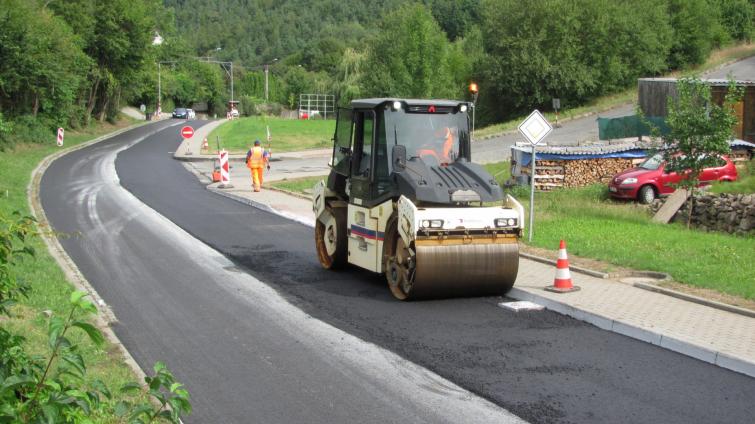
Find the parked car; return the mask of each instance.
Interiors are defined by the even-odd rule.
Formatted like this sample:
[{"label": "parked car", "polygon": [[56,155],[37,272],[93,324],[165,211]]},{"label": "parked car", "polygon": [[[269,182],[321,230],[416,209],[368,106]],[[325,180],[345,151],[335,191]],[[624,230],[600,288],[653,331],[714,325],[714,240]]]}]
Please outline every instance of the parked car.
[{"label": "parked car", "polygon": [[175,108],[172,114],[173,119],[174,118],[181,119],[188,119],[188,112],[186,108]]},{"label": "parked car", "polygon": [[188,115],[187,119],[196,119],[196,115],[194,110],[192,109],[187,109],[187,113]]},{"label": "parked car", "polygon": [[230,116],[233,118],[238,118],[239,116],[239,111],[236,109],[234,108],[230,110]]},{"label": "parked car", "polygon": [[[622,172],[613,177],[608,186],[610,195],[615,198],[628,199],[636,199],[645,204],[651,203],[656,197],[669,195],[675,191],[674,184],[682,180],[684,173],[680,174],[666,169],[666,163],[660,153],[648,158],[637,167]],[[698,178],[702,186],[714,181],[736,181],[737,177],[736,167],[728,157],[723,156],[718,158],[717,166],[704,169]]]}]

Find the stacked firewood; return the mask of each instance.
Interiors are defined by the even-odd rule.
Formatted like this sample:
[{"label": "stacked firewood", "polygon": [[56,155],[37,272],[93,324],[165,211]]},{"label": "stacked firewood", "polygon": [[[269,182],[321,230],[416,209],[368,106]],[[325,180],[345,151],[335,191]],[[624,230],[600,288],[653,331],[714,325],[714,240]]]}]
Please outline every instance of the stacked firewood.
[{"label": "stacked firewood", "polygon": [[565,170],[564,187],[579,187],[597,183],[608,183],[613,176],[625,170],[633,167],[633,160],[624,158],[600,158],[598,159],[587,159],[566,161]]},{"label": "stacked firewood", "polygon": [[[564,180],[565,176],[564,169],[564,165],[569,161],[553,160],[537,160],[536,163],[535,190],[547,191],[564,186]],[[521,172],[525,175],[529,175],[531,168],[523,168]]]}]

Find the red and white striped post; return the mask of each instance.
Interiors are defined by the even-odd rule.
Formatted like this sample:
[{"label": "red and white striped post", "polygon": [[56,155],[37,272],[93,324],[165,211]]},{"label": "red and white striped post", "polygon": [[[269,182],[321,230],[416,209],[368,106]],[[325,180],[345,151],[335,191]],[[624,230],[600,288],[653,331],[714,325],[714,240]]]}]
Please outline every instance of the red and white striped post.
[{"label": "red and white striped post", "polygon": [[219,152],[220,172],[221,176],[221,180],[218,188],[232,188],[229,169],[230,169],[229,162],[228,152],[224,149]]},{"label": "red and white striped post", "polygon": [[60,127],[59,127],[57,131],[57,140],[56,142],[57,146],[62,147],[64,143],[64,128]]}]

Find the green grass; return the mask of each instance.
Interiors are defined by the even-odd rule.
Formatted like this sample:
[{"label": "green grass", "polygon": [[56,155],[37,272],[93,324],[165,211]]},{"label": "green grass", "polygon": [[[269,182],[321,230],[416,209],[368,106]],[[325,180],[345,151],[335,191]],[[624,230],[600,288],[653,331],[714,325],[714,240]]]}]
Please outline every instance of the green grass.
[{"label": "green grass", "polygon": [[714,183],[709,192],[716,193],[750,194],[755,192],[755,160],[749,160],[744,167],[738,169],[738,181],[722,183],[724,182]]},{"label": "green grass", "polygon": [[[599,113],[636,100],[637,96],[637,87],[633,87],[617,93],[599,97],[579,107],[561,110],[559,116],[560,120],[575,118],[585,114]],[[743,44],[714,51],[705,63],[699,66],[688,69],[667,74],[666,77],[677,77],[703,73],[731,61],[755,55],[755,44]],[[509,121],[492,125],[475,130],[475,140],[485,136],[494,135],[515,130],[526,116],[525,115]],[[551,112],[543,113],[550,122],[555,122],[555,113]]]},{"label": "green grass", "polygon": [[[602,184],[578,189],[566,189],[536,194],[534,235],[532,245],[543,248],[556,249],[561,239],[567,240],[570,254],[603,261],[624,267],[669,273],[676,281],[686,284],[715,290],[749,299],[755,299],[755,275],[751,270],[752,252],[755,252],[755,237],[740,237],[719,233],[707,233],[694,230],[687,230],[685,226],[678,224],[665,225],[652,222],[646,208],[631,202],[619,202],[608,199],[606,187]],[[529,199],[524,190],[517,189],[518,200],[528,209]]]},{"label": "green grass", "polygon": [[268,146],[266,139],[266,126],[269,125],[272,137],[271,148],[273,152],[279,152],[298,151],[307,149],[332,147],[332,139],[335,128],[335,120],[300,120],[269,117],[247,117],[225,123],[214,130],[208,137],[209,143],[214,149],[216,137],[220,137],[220,146],[233,153],[244,153],[250,148],[254,140],[258,139],[263,142],[264,148]]},{"label": "green grass", "polygon": [[327,176],[318,176],[316,177],[306,177],[293,179],[289,179],[272,182],[271,186],[292,192],[304,194],[312,189],[315,184],[324,179],[327,179]]},{"label": "green grass", "polygon": [[[31,284],[31,290],[28,299],[22,299],[13,310],[15,317],[7,321],[0,321],[3,326],[22,334],[27,338],[27,347],[30,352],[44,353],[47,341],[45,325],[39,314],[42,310],[49,310],[59,316],[69,309],[68,302],[73,287],[66,279],[62,271],[47,251],[46,245],[39,239],[33,239],[32,244],[37,253],[37,258],[24,260],[16,269],[18,277]],[[7,216],[14,211],[29,215],[26,188],[31,178],[31,172],[43,158],[59,149],[51,136],[48,144],[20,145],[9,151],[0,152],[0,212]],[[70,334],[73,341],[81,342],[81,352],[87,364],[89,378],[99,378],[112,388],[116,388],[128,381],[137,379],[123,362],[114,346],[107,344],[98,349],[74,331]],[[65,142],[68,147],[113,131],[119,127],[106,124],[78,132],[67,132]],[[131,123],[126,121],[119,126],[124,126]]]}]

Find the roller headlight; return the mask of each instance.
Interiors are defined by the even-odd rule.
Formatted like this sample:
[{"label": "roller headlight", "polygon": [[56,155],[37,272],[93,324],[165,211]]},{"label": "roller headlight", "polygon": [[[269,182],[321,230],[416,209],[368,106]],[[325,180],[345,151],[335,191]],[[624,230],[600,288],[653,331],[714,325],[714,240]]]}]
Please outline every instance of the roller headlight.
[{"label": "roller headlight", "polygon": [[396,110],[400,110],[402,105],[400,101],[394,101],[393,104],[393,109]]},{"label": "roller headlight", "polygon": [[517,219],[515,218],[496,218],[494,222],[496,227],[515,227],[517,224]]},{"label": "roller headlight", "polygon": [[420,226],[423,228],[429,228],[438,229],[443,228],[443,226],[444,220],[435,219],[433,220],[425,220],[421,221]]},{"label": "roller headlight", "polygon": [[466,112],[468,108],[467,105],[464,104],[460,106],[460,112],[464,113],[465,112]]}]

